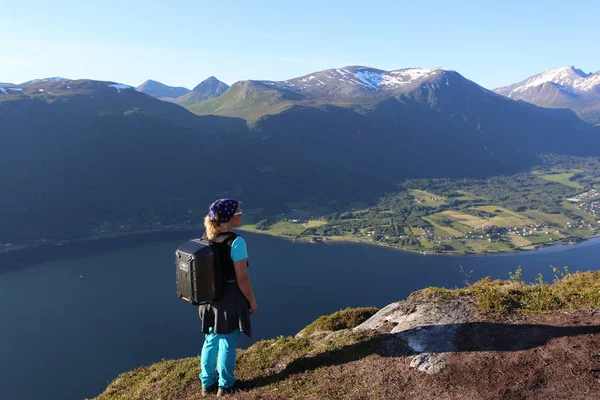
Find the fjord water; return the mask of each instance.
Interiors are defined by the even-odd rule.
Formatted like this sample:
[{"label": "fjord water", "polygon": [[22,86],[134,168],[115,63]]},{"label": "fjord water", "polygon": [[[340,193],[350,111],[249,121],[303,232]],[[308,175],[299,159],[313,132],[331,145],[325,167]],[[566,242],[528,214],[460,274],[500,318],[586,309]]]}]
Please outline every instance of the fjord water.
[{"label": "fjord water", "polygon": [[[201,348],[202,336],[196,308],[183,303],[175,296],[174,250],[194,234],[172,232],[45,248],[0,256],[0,380],[0,399],[80,399],[98,395],[117,374],[164,359],[198,356]],[[405,297],[414,290],[433,285],[447,287],[462,286],[465,276],[460,270],[473,271],[472,280],[487,276],[505,278],[520,265],[526,280],[533,280],[540,271],[551,280],[550,265],[568,265],[572,271],[600,269],[598,258],[600,239],[594,239],[575,246],[560,246],[537,251],[510,255],[455,257],[411,254],[373,246],[354,244],[317,245],[295,243],[267,236],[243,233],[248,243],[251,263],[250,273],[260,311],[252,320],[255,337],[242,340],[243,347],[255,340],[283,335],[292,335],[318,317],[346,307],[369,306],[381,307]]]}]

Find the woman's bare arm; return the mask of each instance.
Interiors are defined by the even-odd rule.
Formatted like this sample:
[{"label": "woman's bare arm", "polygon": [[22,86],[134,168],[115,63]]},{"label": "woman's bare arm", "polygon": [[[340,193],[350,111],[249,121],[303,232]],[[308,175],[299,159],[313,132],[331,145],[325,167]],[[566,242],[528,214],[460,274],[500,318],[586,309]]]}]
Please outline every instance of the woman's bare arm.
[{"label": "woman's bare arm", "polygon": [[250,308],[252,309],[252,314],[256,314],[258,307],[254,298],[251,282],[249,276],[247,272],[247,258],[239,261],[234,261],[234,267],[236,276],[236,280],[239,287],[242,293],[246,298],[250,304]]}]

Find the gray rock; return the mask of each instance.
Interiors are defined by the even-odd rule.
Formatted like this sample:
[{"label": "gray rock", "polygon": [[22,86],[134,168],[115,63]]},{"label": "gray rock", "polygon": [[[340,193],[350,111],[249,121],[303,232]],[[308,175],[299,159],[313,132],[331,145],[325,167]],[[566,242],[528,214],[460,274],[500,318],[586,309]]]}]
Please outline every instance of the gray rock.
[{"label": "gray rock", "polygon": [[437,373],[444,369],[447,361],[443,354],[455,350],[454,341],[457,329],[459,325],[469,320],[470,308],[464,300],[455,300],[444,302],[418,302],[412,299],[407,299],[387,306],[381,310],[368,320],[354,329],[359,330],[371,329],[396,335],[390,341],[401,341],[395,347],[393,343],[386,344],[388,349],[401,349],[400,355],[407,355],[402,353],[408,347],[413,353],[417,353],[411,361],[411,367],[430,374]]},{"label": "gray rock", "polygon": [[425,372],[429,374],[434,374],[438,373],[444,369],[447,361],[443,355],[436,353],[423,353],[414,357],[411,361],[410,366],[420,371]]}]

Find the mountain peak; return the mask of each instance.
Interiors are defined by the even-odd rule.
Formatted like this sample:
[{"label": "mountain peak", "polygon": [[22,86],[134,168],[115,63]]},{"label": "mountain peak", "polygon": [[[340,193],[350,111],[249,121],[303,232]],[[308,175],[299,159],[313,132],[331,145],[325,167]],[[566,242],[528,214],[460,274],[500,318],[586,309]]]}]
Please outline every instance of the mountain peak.
[{"label": "mountain peak", "polygon": [[440,73],[449,71],[443,68],[409,68],[389,71],[363,66],[345,66],[347,67],[330,69],[283,81],[259,81],[263,84],[280,89],[302,93],[348,97],[359,97],[370,93],[389,92],[408,89],[436,76]]},{"label": "mountain peak", "polygon": [[214,76],[211,76],[202,81],[202,82],[192,89],[192,91],[197,92],[205,92],[207,89],[211,91],[220,92],[216,95],[222,94],[229,86],[219,80]]},{"label": "mountain peak", "polygon": [[169,86],[157,81],[149,79],[144,82],[144,83],[137,87],[137,90],[141,92],[156,98],[167,99],[171,99],[180,97],[190,92],[190,90],[186,88],[182,87],[173,87]]},{"label": "mountain peak", "polygon": [[167,86],[161,83],[161,82],[150,79],[147,80],[138,87],[141,87],[147,85],[153,84],[157,84]]},{"label": "mountain peak", "polygon": [[530,89],[538,87],[548,83],[559,85],[565,88],[570,89],[575,91],[586,92],[600,84],[600,75],[596,74],[589,74],[572,66],[565,66],[547,70],[539,74],[532,76],[521,82],[510,86],[496,89],[496,92],[507,96],[511,98],[517,99],[522,97],[523,93]]},{"label": "mountain peak", "polygon": [[193,88],[191,92],[183,96],[176,100],[177,104],[185,105],[200,101],[206,100],[217,97],[224,93],[230,87],[213,76],[210,76]]},{"label": "mountain peak", "polygon": [[586,73],[572,66],[564,66],[550,69],[509,86],[498,88],[493,91],[497,93],[515,100],[522,100],[543,107],[572,109],[577,115],[588,123],[597,124],[600,120],[600,71],[593,73]]}]

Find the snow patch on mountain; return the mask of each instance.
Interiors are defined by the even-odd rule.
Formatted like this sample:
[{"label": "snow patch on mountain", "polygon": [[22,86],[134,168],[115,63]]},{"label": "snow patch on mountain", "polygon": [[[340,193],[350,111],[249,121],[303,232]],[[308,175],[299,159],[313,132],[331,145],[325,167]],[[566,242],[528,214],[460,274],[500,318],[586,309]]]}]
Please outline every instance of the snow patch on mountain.
[{"label": "snow patch on mountain", "polygon": [[1,87],[0,88],[0,92],[1,92],[7,95],[10,93],[5,89]]},{"label": "snow patch on mountain", "polygon": [[594,88],[599,85],[600,85],[600,71],[595,74],[588,77],[584,79],[580,79],[574,82],[573,87],[578,90],[584,91],[588,91]]},{"label": "snow patch on mountain", "polygon": [[587,74],[573,67],[561,67],[546,71],[542,73],[529,78],[522,84],[512,89],[507,97],[518,98],[524,92],[529,89],[537,87],[547,83],[553,83],[569,89],[586,92],[594,88],[600,84],[600,73],[593,74]]},{"label": "snow patch on mountain", "polygon": [[378,72],[367,70],[360,70],[353,74],[357,78],[367,86],[373,89],[378,91],[384,75],[382,72]]},{"label": "snow patch on mountain", "polygon": [[407,78],[412,81],[413,80],[418,80],[429,76],[437,72],[445,69],[441,68],[437,68],[433,69],[429,68],[411,68],[407,69],[392,71],[391,74],[397,76],[401,76]]},{"label": "snow patch on mountain", "polygon": [[23,83],[23,85],[36,84],[38,83],[53,82],[61,81],[65,80],[69,80],[69,79],[62,77],[51,77],[49,78],[37,79],[33,80]]},{"label": "snow patch on mountain", "polygon": [[[313,89],[327,87],[325,86],[338,87],[345,84],[377,92],[384,90],[392,90],[408,86],[408,85],[421,83],[422,81],[430,78],[442,71],[448,71],[443,68],[412,68],[390,71],[386,71],[364,67],[346,67],[322,71],[311,75],[279,82],[265,81],[259,81],[263,84],[274,87],[300,92],[309,92]],[[431,87],[435,90],[435,86]]]},{"label": "snow patch on mountain", "polygon": [[109,84],[108,87],[111,87],[116,89],[119,94],[122,91],[120,90],[128,89],[132,89],[132,87],[127,85],[121,84]]}]

